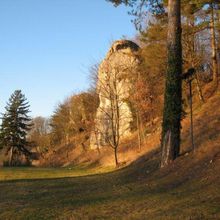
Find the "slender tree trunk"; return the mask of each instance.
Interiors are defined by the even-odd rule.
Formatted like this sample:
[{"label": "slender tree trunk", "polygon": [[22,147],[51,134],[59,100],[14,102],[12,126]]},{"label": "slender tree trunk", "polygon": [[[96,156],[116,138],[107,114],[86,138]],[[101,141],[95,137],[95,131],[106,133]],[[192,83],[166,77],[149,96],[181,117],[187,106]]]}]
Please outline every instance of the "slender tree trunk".
[{"label": "slender tree trunk", "polygon": [[141,151],[141,146],[142,142],[141,137],[141,133],[140,118],[139,111],[136,111],[136,118],[137,116],[136,120],[138,133],[138,149],[140,153]]},{"label": "slender tree trunk", "polygon": [[[138,148],[139,152],[141,152],[142,138],[141,134],[142,130],[140,115],[140,113],[136,105],[136,113],[137,121],[136,119],[137,124],[138,136]],[[139,82],[140,78],[140,71],[138,71],[138,77],[137,79]]]},{"label": "slender tree trunk", "polygon": [[218,60],[218,70],[220,70],[220,5],[217,13],[217,15],[218,21],[217,19],[218,24],[217,22],[218,34],[218,42],[217,40],[218,44],[217,43],[218,47],[217,45],[218,53],[218,58],[217,56]]},{"label": "slender tree trunk", "polygon": [[195,148],[194,145],[194,141],[193,126],[193,113],[192,98],[192,81],[189,81],[189,85],[190,95],[189,99],[190,103],[190,133],[191,141],[192,149],[194,152]]},{"label": "slender tree trunk", "polygon": [[[195,33],[192,33],[191,38],[192,49],[191,54],[191,64],[194,69],[195,67],[194,58],[195,52],[196,54],[195,45]],[[196,72],[195,76],[196,82],[196,86],[199,97],[202,103],[204,103],[204,100],[201,87],[199,83],[199,80]],[[189,23],[189,27],[190,25],[193,30],[194,30],[195,26],[195,18],[194,14],[193,14],[190,19]]]},{"label": "slender tree trunk", "polygon": [[115,164],[116,167],[118,167],[118,158],[117,151],[117,147],[115,147],[114,150]]},{"label": "slender tree trunk", "polygon": [[100,150],[100,144],[99,143],[97,135],[98,136],[96,129],[94,132],[94,133],[97,145],[97,150],[99,157],[101,153]]},{"label": "slender tree trunk", "polygon": [[66,134],[65,137],[65,144],[68,145],[69,143],[69,134]]},{"label": "slender tree trunk", "polygon": [[202,89],[200,85],[197,73],[195,73],[196,86],[199,96],[200,99],[203,104],[205,101],[203,95]]},{"label": "slender tree trunk", "polygon": [[212,65],[213,77],[213,81],[217,87],[218,85],[218,65],[217,56],[216,41],[215,26],[214,11],[213,4],[210,4],[211,8],[211,14],[210,23],[211,39],[212,56]]},{"label": "slender tree trunk", "polygon": [[69,151],[67,149],[66,156],[68,162],[69,159]]},{"label": "slender tree trunk", "polygon": [[101,155],[100,148],[98,145],[97,150],[99,157]]},{"label": "slender tree trunk", "polygon": [[14,154],[13,156],[14,151],[13,147],[11,147],[9,157],[9,166],[12,166],[13,164],[13,158]]},{"label": "slender tree trunk", "polygon": [[175,160],[179,156],[180,146],[180,130],[181,124],[182,102],[182,81],[181,77],[182,71],[182,56],[181,33],[181,12],[180,7],[181,5],[180,0],[169,0],[168,3],[168,63],[166,79],[166,84],[164,102],[164,106],[162,132],[162,144],[161,142],[162,152],[161,167],[168,165],[171,161]]}]

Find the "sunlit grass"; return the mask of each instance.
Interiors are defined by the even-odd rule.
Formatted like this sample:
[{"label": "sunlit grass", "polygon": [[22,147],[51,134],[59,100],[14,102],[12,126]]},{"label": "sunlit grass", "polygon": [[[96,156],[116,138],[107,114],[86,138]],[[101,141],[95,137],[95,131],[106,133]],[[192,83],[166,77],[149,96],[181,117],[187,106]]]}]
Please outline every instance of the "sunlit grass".
[{"label": "sunlit grass", "polygon": [[56,178],[73,177],[89,175],[92,175],[102,173],[106,173],[114,170],[114,167],[107,167],[89,168],[85,166],[81,165],[81,166],[70,167],[64,168],[45,168],[25,167],[16,167],[12,168],[8,167],[0,168],[0,181],[12,180],[27,179],[45,179]]},{"label": "sunlit grass", "polygon": [[[184,176],[190,177],[190,174],[183,172],[177,175],[175,170],[160,172],[159,173],[154,158],[144,163],[138,164],[118,171],[105,174],[91,175],[100,172],[107,172],[112,169],[86,169],[85,167],[59,168],[5,168],[0,170],[1,174],[1,179],[8,178],[8,180],[0,181],[0,219],[8,220],[9,219],[34,219],[93,219],[159,219],[219,219],[220,215],[220,210],[219,206],[220,198],[219,179],[216,175],[217,166],[214,171],[211,165],[206,172],[198,163],[196,176],[189,179]],[[146,176],[142,176],[146,170],[153,171],[152,175]],[[207,173],[214,179],[206,179]],[[91,176],[80,176],[89,174]],[[153,174],[156,170],[156,176]]]}]

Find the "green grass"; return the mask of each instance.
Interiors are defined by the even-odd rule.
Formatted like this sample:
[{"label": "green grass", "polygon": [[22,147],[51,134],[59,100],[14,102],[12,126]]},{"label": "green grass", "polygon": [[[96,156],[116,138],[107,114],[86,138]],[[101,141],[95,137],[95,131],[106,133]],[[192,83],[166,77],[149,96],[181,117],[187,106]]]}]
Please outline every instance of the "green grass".
[{"label": "green grass", "polygon": [[10,180],[29,179],[43,179],[48,178],[46,179],[53,178],[74,177],[79,176],[92,175],[100,173],[105,173],[114,170],[114,168],[112,167],[98,168],[90,168],[86,166],[74,166],[76,167],[58,168],[44,168],[24,167],[18,167],[12,168],[8,167],[0,168],[0,181]]},{"label": "green grass", "polygon": [[174,163],[171,167],[161,170],[158,169],[158,157],[157,153],[144,158],[130,166],[113,172],[102,174],[95,174],[98,172],[106,172],[111,170],[110,168],[106,170],[98,169],[87,169],[84,167],[75,167],[71,169],[61,168],[56,169],[38,168],[5,168],[0,170],[0,219],[5,220],[10,219],[14,220],[19,219],[93,219],[182,219],[220,219],[220,188],[219,161],[204,166],[210,158],[192,163],[191,156],[181,158]]}]

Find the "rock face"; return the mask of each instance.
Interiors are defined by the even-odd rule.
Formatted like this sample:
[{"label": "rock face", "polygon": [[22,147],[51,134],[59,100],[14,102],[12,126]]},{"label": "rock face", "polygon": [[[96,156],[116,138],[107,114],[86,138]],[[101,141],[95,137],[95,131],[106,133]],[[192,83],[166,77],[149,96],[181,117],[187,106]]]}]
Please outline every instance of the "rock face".
[{"label": "rock face", "polygon": [[120,40],[115,42],[114,42],[108,53],[106,57],[102,62],[99,67],[98,75],[97,90],[99,97],[99,106],[97,110],[95,122],[95,131],[91,134],[90,143],[90,147],[93,149],[99,148],[108,144],[113,141],[113,136],[120,136],[120,139],[130,135],[131,131],[131,124],[133,120],[132,113],[128,101],[132,86],[132,78],[133,74],[137,74],[137,68],[140,62],[137,57],[137,53],[139,49],[138,45],[131,41],[125,40]]}]

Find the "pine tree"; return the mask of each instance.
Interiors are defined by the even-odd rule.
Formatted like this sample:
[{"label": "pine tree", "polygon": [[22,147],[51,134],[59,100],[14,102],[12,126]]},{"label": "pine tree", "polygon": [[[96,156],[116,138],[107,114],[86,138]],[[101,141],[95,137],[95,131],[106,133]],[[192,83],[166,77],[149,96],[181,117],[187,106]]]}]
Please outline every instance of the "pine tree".
[{"label": "pine tree", "polygon": [[17,161],[16,162],[16,157],[23,154],[27,159],[30,155],[30,151],[26,148],[28,147],[27,134],[31,127],[31,119],[28,115],[30,106],[25,97],[22,93],[21,90],[16,90],[11,96],[7,105],[5,108],[6,111],[3,115],[2,119],[2,123],[0,131],[0,139],[1,145],[6,151],[10,158],[9,161],[9,166],[16,165]]}]

